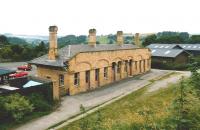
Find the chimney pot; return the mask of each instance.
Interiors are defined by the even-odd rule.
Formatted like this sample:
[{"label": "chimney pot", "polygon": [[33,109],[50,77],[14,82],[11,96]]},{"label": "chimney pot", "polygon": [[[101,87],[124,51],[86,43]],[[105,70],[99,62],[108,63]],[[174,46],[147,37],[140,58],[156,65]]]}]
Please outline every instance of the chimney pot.
[{"label": "chimney pot", "polygon": [[89,36],[88,43],[88,44],[92,46],[96,46],[96,29],[90,29],[89,31],[89,35],[88,38]]},{"label": "chimney pot", "polygon": [[136,46],[141,47],[140,40],[140,34],[139,33],[135,33],[134,42]]},{"label": "chimney pot", "polygon": [[123,45],[124,43],[123,35],[123,31],[117,31],[117,44],[119,45]]}]

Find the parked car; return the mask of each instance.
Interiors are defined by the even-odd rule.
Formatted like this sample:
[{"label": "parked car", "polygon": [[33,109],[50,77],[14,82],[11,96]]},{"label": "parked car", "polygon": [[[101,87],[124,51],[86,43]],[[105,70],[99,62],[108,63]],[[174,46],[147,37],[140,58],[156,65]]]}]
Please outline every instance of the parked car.
[{"label": "parked car", "polygon": [[23,72],[19,72],[12,74],[9,75],[10,78],[18,78],[23,77],[28,75],[28,72],[22,71]]},{"label": "parked car", "polygon": [[19,71],[20,70],[29,71],[33,68],[32,67],[31,65],[24,65],[17,67]]}]

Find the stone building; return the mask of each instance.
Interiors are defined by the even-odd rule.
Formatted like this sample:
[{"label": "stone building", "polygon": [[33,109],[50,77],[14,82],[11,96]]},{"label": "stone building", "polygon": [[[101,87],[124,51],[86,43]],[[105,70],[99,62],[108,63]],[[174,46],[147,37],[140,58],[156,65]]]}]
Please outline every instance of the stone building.
[{"label": "stone building", "polygon": [[[144,73],[150,71],[151,67],[151,53],[149,49],[145,48],[141,48],[133,44],[124,44],[123,39],[123,32],[118,30],[117,35],[117,44],[96,44],[96,29],[89,29],[88,44],[69,45],[58,50],[57,49],[57,32],[58,28],[55,26],[49,26],[49,54],[39,57],[29,62],[37,66],[37,75],[40,77],[50,79],[53,81],[53,92],[54,98],[58,98],[63,95],[73,95],[82,92],[90,90],[121,80],[125,78]],[[140,38],[138,33],[136,38]],[[136,43],[140,39],[135,39]]]}]

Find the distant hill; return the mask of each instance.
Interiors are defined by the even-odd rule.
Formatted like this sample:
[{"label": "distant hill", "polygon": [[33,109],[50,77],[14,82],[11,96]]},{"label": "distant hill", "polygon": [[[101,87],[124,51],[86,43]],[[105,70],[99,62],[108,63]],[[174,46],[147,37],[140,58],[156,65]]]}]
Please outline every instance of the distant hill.
[{"label": "distant hill", "polygon": [[6,34],[2,34],[4,35],[8,38],[9,42],[15,44],[28,44],[26,43],[33,44],[37,44],[41,42],[42,41],[46,43],[48,42],[48,36],[33,35],[17,35],[9,33],[4,33]]},{"label": "distant hill", "polygon": [[7,37],[9,43],[14,44],[28,44],[26,41],[26,40],[16,37]]}]

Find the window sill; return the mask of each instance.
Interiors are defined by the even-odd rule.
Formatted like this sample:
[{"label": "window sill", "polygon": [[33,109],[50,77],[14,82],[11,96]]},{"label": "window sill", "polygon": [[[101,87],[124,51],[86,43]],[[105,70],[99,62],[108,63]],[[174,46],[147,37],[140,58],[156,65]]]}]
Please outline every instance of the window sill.
[{"label": "window sill", "polygon": [[59,87],[64,87],[64,85],[60,85]]},{"label": "window sill", "polygon": [[76,85],[73,86],[75,87],[79,87],[81,85],[78,84]]}]

